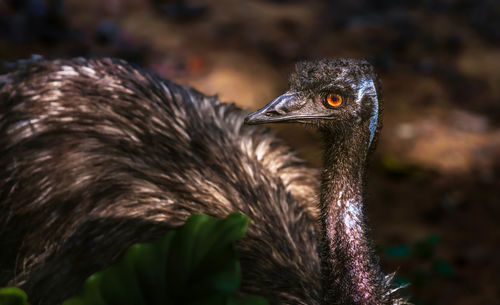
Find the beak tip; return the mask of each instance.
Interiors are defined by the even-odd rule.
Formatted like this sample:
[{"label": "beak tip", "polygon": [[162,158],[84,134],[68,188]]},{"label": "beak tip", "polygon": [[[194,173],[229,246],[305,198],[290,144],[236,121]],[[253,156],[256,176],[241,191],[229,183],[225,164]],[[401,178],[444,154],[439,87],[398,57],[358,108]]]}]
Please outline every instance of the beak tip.
[{"label": "beak tip", "polygon": [[251,125],[257,124],[259,121],[257,117],[256,119],[256,113],[253,113],[249,115],[244,119],[244,124]]},{"label": "beak tip", "polygon": [[293,115],[291,115],[293,106],[297,103],[296,96],[297,93],[287,93],[280,96],[259,110],[255,112],[248,115],[244,120],[245,124],[253,125],[269,123],[280,122],[288,121]]}]

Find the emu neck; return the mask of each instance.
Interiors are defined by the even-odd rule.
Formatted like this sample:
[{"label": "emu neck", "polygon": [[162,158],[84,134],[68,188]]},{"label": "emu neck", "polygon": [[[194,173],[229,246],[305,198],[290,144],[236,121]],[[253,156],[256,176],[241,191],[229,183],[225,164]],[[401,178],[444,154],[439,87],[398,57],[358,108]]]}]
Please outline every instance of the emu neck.
[{"label": "emu neck", "polygon": [[363,212],[363,195],[366,159],[368,154],[368,147],[369,135],[353,132],[353,134],[340,136],[336,133],[325,132],[326,143],[324,161],[324,169],[322,176],[321,200],[323,240],[321,253],[323,286],[326,304],[379,304],[381,299],[380,292],[380,284],[382,280],[382,275],[371,250],[370,244],[366,236],[366,227]]}]

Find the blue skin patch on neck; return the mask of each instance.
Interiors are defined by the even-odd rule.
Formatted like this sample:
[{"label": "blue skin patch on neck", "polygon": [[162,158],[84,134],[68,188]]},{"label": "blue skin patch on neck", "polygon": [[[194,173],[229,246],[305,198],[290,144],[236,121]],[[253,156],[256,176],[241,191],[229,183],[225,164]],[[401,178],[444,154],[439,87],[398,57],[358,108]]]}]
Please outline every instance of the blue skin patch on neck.
[{"label": "blue skin patch on neck", "polygon": [[370,132],[370,138],[369,145],[371,145],[377,129],[378,121],[379,106],[378,101],[376,90],[373,80],[369,79],[363,79],[360,84],[358,90],[358,94],[357,98],[358,108],[361,108],[361,103],[362,99],[366,94],[370,95],[374,103],[372,114],[370,118],[370,122],[369,126]]},{"label": "blue skin patch on neck", "polygon": [[374,110],[370,119],[370,123],[369,128],[371,133],[370,136],[370,144],[369,142],[370,146],[372,142],[377,128],[378,122],[378,111],[379,109],[378,100],[375,94],[374,98],[375,102]]}]

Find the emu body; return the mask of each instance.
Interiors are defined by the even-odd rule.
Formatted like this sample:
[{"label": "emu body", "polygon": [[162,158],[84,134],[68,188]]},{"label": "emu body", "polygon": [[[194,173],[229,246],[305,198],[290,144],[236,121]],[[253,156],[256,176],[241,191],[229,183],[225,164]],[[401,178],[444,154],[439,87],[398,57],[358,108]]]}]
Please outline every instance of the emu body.
[{"label": "emu body", "polygon": [[107,59],[97,60],[74,59],[49,61],[39,60],[22,63],[12,72],[0,78],[0,286],[15,285],[25,289],[32,304],[56,304],[78,292],[85,278],[115,261],[125,249],[134,243],[155,240],[172,228],[180,226],[191,213],[204,213],[222,217],[233,211],[245,212],[253,221],[246,238],[239,243],[243,271],[242,291],[263,295],[274,304],[319,304],[321,296],[320,266],[317,248],[315,221],[317,194],[319,187],[316,171],[305,166],[290,149],[265,129],[243,125],[244,112],[229,104],[222,104],[214,97],[205,96],[193,89],[175,84],[118,60]]},{"label": "emu body", "polygon": [[[37,61],[24,62],[14,71],[0,77],[0,242],[0,285],[16,285],[26,290],[33,304],[55,304],[77,292],[86,277],[112,263],[133,243],[153,240],[181,224],[191,213],[205,213],[215,216],[224,216],[234,211],[245,213],[253,220],[246,236],[239,244],[243,275],[242,291],[264,296],[273,304],[357,304],[361,305],[404,304],[394,293],[391,278],[383,274],[372,251],[363,214],[365,171],[368,155],[375,145],[381,125],[381,100],[378,79],[370,65],[364,61],[342,59],[300,63],[290,81],[290,90],[259,111],[246,118],[247,123],[296,122],[314,125],[323,134],[325,147],[324,168],[319,182],[319,172],[307,167],[289,148],[262,127],[243,125],[245,113],[232,105],[222,104],[214,97],[208,97],[191,88],[175,84],[118,60],[75,60]],[[334,104],[324,103],[333,93],[338,98]]]}]

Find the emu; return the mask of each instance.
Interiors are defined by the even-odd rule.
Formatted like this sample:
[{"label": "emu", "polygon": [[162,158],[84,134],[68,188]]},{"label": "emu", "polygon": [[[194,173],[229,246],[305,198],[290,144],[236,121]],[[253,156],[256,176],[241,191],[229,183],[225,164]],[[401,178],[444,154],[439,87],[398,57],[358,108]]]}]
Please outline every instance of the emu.
[{"label": "emu", "polygon": [[298,158],[292,150],[264,127],[243,124],[247,113],[230,104],[224,104],[189,87],[176,84],[120,60],[79,58],[66,60],[49,60],[37,59],[20,62],[13,71],[0,77],[0,276],[0,286],[13,285],[23,288],[28,294],[32,304],[56,304],[78,292],[85,278],[111,264],[133,243],[156,240],[167,231],[181,225],[191,213],[205,213],[215,216],[224,216],[234,211],[245,213],[253,220],[246,237],[238,244],[243,271],[242,291],[264,296],[273,304],[401,304],[405,301],[398,298],[390,276],[384,276],[371,249],[363,216],[363,196],[366,159],[375,145],[380,127],[381,98],[378,79],[370,65],[364,61],[347,59],[325,60],[299,63],[290,81],[291,89],[259,111],[246,118],[248,124],[291,121],[314,125],[322,132],[325,143],[325,168],[321,175]]}]

